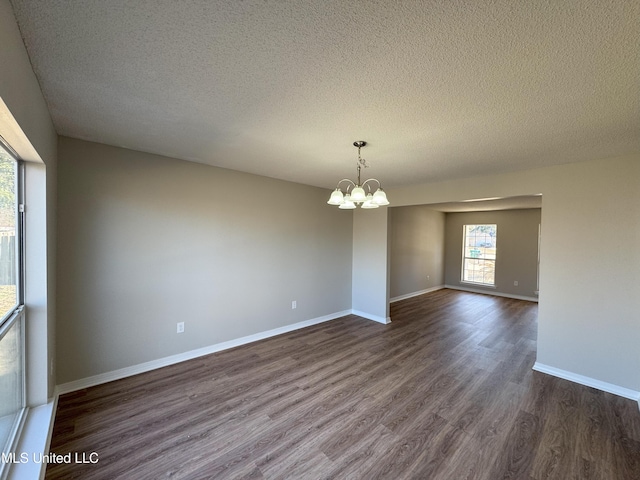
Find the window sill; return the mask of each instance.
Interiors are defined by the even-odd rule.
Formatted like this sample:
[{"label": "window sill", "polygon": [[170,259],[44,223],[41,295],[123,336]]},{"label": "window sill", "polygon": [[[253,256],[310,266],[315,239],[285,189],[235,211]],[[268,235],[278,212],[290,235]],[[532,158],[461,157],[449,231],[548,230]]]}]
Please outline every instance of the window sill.
[{"label": "window sill", "polygon": [[7,480],[16,480],[37,479],[44,478],[46,463],[38,462],[47,451],[54,420],[56,401],[51,399],[47,404],[31,408],[28,410],[24,425],[15,451],[17,459],[21,459],[20,454],[26,454],[27,461],[12,464],[8,472]]},{"label": "window sill", "polygon": [[460,284],[463,285],[467,285],[476,287],[480,287],[490,289],[494,289],[494,291],[497,287],[495,285],[491,285],[479,283],[470,282],[466,281],[460,281]]}]

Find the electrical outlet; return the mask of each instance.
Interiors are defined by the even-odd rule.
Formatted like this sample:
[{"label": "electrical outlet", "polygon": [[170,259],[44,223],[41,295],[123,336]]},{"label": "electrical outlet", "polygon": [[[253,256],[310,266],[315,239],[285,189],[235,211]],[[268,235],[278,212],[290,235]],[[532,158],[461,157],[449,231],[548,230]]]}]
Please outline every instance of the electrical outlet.
[{"label": "electrical outlet", "polygon": [[426,278],[428,281],[430,279],[430,275],[427,275]]},{"label": "electrical outlet", "polygon": [[514,281],[514,286],[518,286],[519,282],[518,284],[518,281]]},{"label": "electrical outlet", "polygon": [[177,325],[177,333],[183,333],[184,331],[184,322],[178,322]]},{"label": "electrical outlet", "polygon": [[291,306],[292,309],[296,309],[297,307],[297,301],[293,300],[295,301],[292,301]]}]

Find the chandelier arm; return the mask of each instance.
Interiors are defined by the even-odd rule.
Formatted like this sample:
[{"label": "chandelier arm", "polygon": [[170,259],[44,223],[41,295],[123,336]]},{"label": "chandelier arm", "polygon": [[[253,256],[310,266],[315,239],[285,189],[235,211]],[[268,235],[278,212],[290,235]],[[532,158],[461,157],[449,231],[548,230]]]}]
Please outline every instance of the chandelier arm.
[{"label": "chandelier arm", "polygon": [[[381,188],[381,184],[380,181],[374,178],[371,178],[362,183],[362,187],[363,187],[369,182],[373,181],[377,182],[379,188]],[[368,191],[371,192],[371,190],[370,186],[367,185]]]},{"label": "chandelier arm", "polygon": [[[350,186],[356,186],[356,184],[351,180],[346,178],[341,180],[337,183],[337,188],[339,188],[341,183],[344,182],[348,182],[352,185]],[[349,189],[349,185],[346,189],[346,190],[348,194]]]}]

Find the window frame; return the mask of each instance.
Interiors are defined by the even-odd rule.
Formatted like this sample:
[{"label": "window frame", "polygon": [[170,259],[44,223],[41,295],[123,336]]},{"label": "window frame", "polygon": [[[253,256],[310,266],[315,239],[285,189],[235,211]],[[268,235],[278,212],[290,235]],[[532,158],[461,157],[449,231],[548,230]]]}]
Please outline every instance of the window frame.
[{"label": "window frame", "polygon": [[[497,223],[474,223],[470,224],[463,224],[462,243],[462,254],[460,283],[488,288],[496,288],[496,279],[497,251]],[[467,249],[469,246],[467,245],[468,237],[467,231],[469,227],[476,227],[481,226],[494,227],[495,232],[495,258],[483,258],[467,256]],[[482,260],[486,262],[493,262],[493,283],[488,283],[469,280],[465,280],[465,271],[470,269],[465,268],[467,264],[467,260]]]},{"label": "window frame", "polygon": [[[27,378],[25,309],[24,305],[25,297],[25,210],[24,206],[25,178],[25,164],[11,147],[0,135],[0,145],[16,163],[15,170],[15,188],[16,238],[15,242],[16,266],[16,305],[0,318],[0,341],[18,323],[20,330],[20,366],[22,374],[20,393],[21,399],[21,407],[17,414],[5,444],[0,446],[0,452],[4,454],[14,451],[25,421],[27,409]],[[10,469],[10,464],[1,463],[0,468],[0,479],[5,479]]]},{"label": "window frame", "polygon": [[[26,402],[26,361],[25,346],[26,346],[25,337],[24,305],[19,305],[11,311],[11,315],[5,317],[3,322],[0,326],[0,340],[2,340],[9,331],[17,324],[19,324],[20,330],[20,340],[21,351],[20,366],[22,373],[22,382],[20,394],[21,396],[21,409],[17,414],[7,439],[5,445],[0,445],[0,453],[5,454],[9,453],[15,450],[16,444],[22,430],[26,416],[27,409]],[[10,464],[0,463],[0,479],[4,479]]]},{"label": "window frame", "polygon": [[25,204],[24,200],[25,182],[25,165],[13,148],[0,135],[0,148],[4,149],[16,163],[15,175],[16,175],[15,193],[16,201],[15,209],[16,215],[16,239],[15,243],[16,253],[16,304],[13,309],[8,311],[0,319],[0,327],[12,316],[14,312],[24,306],[25,276],[25,261],[24,257],[25,247]]}]

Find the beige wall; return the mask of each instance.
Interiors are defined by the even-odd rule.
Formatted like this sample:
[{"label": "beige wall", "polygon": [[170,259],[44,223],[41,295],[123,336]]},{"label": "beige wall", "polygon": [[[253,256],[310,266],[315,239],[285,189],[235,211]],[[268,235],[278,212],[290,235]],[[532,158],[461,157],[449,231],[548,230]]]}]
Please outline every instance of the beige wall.
[{"label": "beige wall", "polygon": [[[445,285],[484,290],[490,293],[501,293],[516,296],[535,298],[537,289],[538,233],[541,217],[541,209],[501,211],[446,213]],[[497,248],[495,278],[495,288],[487,287],[461,282],[463,227],[467,224],[497,224]],[[518,286],[514,286],[514,281],[518,281]]]},{"label": "beige wall", "polygon": [[0,0],[0,135],[17,151],[21,158],[28,161],[26,171],[26,266],[27,370],[27,399],[30,406],[43,404],[52,396],[55,383],[54,349],[55,345],[55,303],[56,198],[56,176],[57,136],[37,80],[34,74],[10,4],[8,0]]},{"label": "beige wall", "polygon": [[388,237],[387,228],[389,207],[381,207],[377,209],[361,209],[353,210],[353,260],[352,273],[353,283],[351,295],[352,307],[354,313],[381,323],[388,323],[389,319],[389,267],[387,254],[381,256],[378,252],[387,252],[388,246]]},{"label": "beige wall", "polygon": [[[640,392],[640,323],[637,316],[640,311],[640,180],[640,154],[630,156],[564,165],[547,168],[392,189],[387,189],[388,196],[395,206],[425,204],[483,198],[543,194],[538,344],[538,362],[551,367]],[[377,256],[386,256],[388,252],[379,250]]]},{"label": "beige wall", "polygon": [[[342,311],[351,309],[352,213],[326,206],[327,190],[61,137],[59,142],[58,347],[59,383],[64,383]],[[185,333],[176,334],[176,322],[185,321]],[[297,309],[291,310],[291,301],[297,300]]]},{"label": "beige wall", "polygon": [[390,264],[390,297],[393,298],[418,292],[444,284],[445,214],[431,209],[427,206],[389,208],[389,224],[390,244],[389,248]]},{"label": "beige wall", "polygon": [[542,224],[538,362],[635,390],[640,392],[640,294],[640,155],[621,159],[586,163],[551,169],[544,185]]}]

